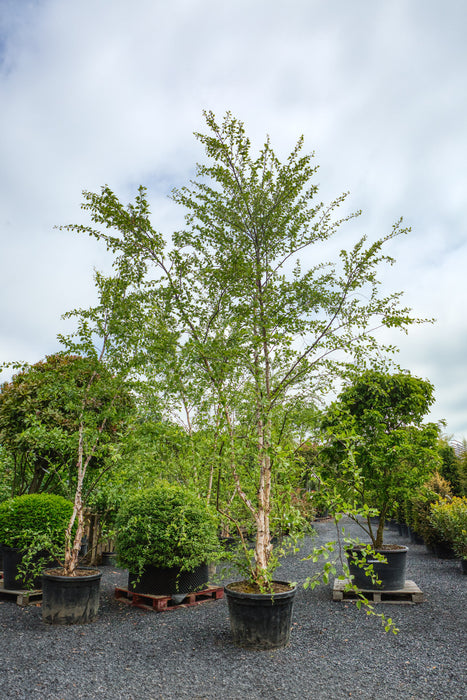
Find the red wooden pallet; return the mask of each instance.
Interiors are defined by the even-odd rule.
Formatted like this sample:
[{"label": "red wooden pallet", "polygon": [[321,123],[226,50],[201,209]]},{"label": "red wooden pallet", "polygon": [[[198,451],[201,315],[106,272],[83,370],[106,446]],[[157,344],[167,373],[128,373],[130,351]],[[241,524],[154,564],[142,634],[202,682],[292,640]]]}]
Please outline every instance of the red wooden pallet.
[{"label": "red wooden pallet", "polygon": [[198,605],[210,601],[222,599],[224,594],[224,587],[214,586],[197,592],[187,594],[182,603],[178,604],[174,603],[171,596],[156,595],[132,592],[125,588],[115,587],[115,598],[120,601],[135,607],[160,612]]}]

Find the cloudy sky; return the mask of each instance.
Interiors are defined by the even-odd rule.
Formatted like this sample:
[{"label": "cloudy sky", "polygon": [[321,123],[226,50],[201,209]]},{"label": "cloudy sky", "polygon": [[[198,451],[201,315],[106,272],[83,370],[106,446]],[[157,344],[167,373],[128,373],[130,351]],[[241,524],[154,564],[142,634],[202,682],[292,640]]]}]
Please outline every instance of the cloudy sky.
[{"label": "cloudy sky", "polygon": [[212,110],[221,118],[228,109],[243,121],[253,142],[260,146],[267,132],[280,155],[287,155],[301,133],[319,165],[320,197],[326,201],[349,189],[351,209],[363,209],[363,215],[339,233],[338,248],[350,246],[363,232],[372,240],[386,234],[401,215],[413,232],[392,242],[390,252],[398,262],[382,279],[388,291],[404,290],[406,302],[419,316],[436,317],[438,321],[394,338],[401,348],[399,364],[435,384],[437,400],[431,418],[447,420],[446,433],[467,438],[467,246],[466,223],[467,166],[467,2],[461,0],[173,0],[0,0],[0,234],[1,246],[0,361],[36,361],[58,349],[56,334],[66,329],[60,317],[67,310],[94,302],[92,268],[108,269],[109,260],[96,241],[56,230],[55,225],[86,221],[80,209],[82,189],[96,191],[106,183],[125,201],[131,201],[139,184],[148,185],[154,226],[168,235],[181,218],[168,196],[172,188],[186,183],[203,154],[192,132],[203,129],[202,109]]}]

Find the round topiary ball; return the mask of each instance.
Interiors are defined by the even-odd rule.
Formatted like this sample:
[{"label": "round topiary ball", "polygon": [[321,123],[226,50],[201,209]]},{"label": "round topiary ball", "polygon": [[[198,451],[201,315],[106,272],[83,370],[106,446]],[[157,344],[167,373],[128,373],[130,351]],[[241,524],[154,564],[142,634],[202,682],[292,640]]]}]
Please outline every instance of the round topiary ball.
[{"label": "round topiary ball", "polygon": [[133,494],[120,509],[117,517],[116,526],[117,531],[116,546],[119,563],[133,572],[140,574],[147,565],[165,568],[179,567],[181,571],[191,571],[200,565],[217,559],[219,548],[216,514],[199,497],[180,485],[162,482],[152,488]]},{"label": "round topiary ball", "polygon": [[35,549],[47,549],[52,550],[58,547],[64,548],[65,538],[65,531],[73,511],[73,503],[60,496],[51,494],[42,493],[38,494],[26,494],[12,498],[0,503],[0,543],[4,545],[22,550]]}]

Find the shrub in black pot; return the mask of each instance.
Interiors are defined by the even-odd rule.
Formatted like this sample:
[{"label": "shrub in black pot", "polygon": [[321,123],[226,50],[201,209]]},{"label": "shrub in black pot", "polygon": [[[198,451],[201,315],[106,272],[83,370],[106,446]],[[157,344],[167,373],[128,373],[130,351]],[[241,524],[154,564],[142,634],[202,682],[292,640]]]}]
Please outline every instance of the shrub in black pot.
[{"label": "shrub in black pot", "polygon": [[202,588],[208,582],[208,564],[218,559],[219,545],[217,533],[218,522],[215,515],[200,498],[185,488],[178,485],[161,482],[156,486],[130,496],[118,513],[116,525],[116,548],[119,564],[129,570],[129,589],[137,592],[166,595],[186,593]]},{"label": "shrub in black pot", "polygon": [[4,589],[27,589],[40,587],[40,576],[42,569],[54,563],[56,557],[63,556],[65,544],[65,530],[73,510],[73,504],[61,496],[43,493],[39,494],[27,494],[9,499],[0,504],[0,540],[4,546]]}]

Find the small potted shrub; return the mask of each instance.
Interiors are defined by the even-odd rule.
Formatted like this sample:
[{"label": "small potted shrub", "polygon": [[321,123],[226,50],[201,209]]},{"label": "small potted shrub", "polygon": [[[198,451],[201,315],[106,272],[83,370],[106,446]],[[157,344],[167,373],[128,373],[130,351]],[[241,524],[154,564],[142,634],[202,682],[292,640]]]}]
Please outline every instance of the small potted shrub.
[{"label": "small potted shrub", "polygon": [[467,574],[467,497],[454,497],[452,498],[443,498],[431,505],[430,521],[434,529],[439,533],[440,537],[451,545],[456,556],[461,559],[463,572]]},{"label": "small potted shrub", "polygon": [[433,525],[431,521],[431,507],[441,499],[451,500],[452,496],[451,485],[436,471],[425,483],[409,496],[410,506],[410,516],[409,525],[414,531],[418,535],[423,538],[425,545],[430,552],[440,555],[447,550],[452,550],[449,544],[437,529]]},{"label": "small potted shrub", "polygon": [[116,522],[116,548],[119,565],[129,570],[129,591],[160,595],[187,594],[203,587],[208,581],[208,564],[217,559],[219,548],[217,532],[217,518],[200,498],[182,486],[162,482],[151,488],[137,493],[129,497],[119,511]]},{"label": "small potted shrub", "polygon": [[65,530],[73,510],[73,504],[61,496],[42,493],[40,494],[26,494],[9,499],[0,504],[0,540],[4,546],[4,589],[28,589],[41,587],[41,573],[44,568],[63,556],[65,547]]}]

